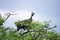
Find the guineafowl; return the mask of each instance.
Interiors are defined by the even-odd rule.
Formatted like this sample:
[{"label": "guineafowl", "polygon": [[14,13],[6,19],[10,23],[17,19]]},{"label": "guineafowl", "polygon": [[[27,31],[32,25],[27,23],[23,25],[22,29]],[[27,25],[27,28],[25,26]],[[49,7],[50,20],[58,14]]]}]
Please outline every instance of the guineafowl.
[{"label": "guineafowl", "polygon": [[15,23],[17,27],[17,31],[19,31],[21,29],[29,29],[31,27],[29,27],[32,21],[32,18],[35,13],[32,12],[31,17],[28,19],[16,22]]}]

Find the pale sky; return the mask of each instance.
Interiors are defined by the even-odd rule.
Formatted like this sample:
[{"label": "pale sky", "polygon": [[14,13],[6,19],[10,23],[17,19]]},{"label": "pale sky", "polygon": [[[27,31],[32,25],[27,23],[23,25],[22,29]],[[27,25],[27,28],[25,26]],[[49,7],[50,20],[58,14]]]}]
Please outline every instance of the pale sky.
[{"label": "pale sky", "polygon": [[6,22],[5,25],[8,26],[12,27],[13,29],[14,23],[15,21],[19,20],[23,20],[29,18],[31,13],[32,12],[36,13],[33,18],[35,20],[42,22],[46,20],[51,20],[51,24],[52,26],[57,25],[56,31],[59,32],[60,32],[60,0],[0,0],[0,13],[9,13],[7,12],[11,13],[15,13],[19,14],[15,16],[11,16]]}]

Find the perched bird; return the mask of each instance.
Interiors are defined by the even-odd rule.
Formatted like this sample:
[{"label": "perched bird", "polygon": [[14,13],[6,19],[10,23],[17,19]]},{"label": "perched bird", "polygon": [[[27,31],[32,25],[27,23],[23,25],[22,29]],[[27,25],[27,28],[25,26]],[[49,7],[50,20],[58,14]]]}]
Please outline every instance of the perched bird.
[{"label": "perched bird", "polygon": [[8,14],[4,14],[8,16],[7,17],[5,20],[7,20],[11,15],[15,15],[17,14],[6,13]]},{"label": "perched bird", "polygon": [[17,31],[19,31],[21,29],[29,29],[31,27],[29,27],[32,21],[32,18],[35,13],[32,12],[31,17],[28,19],[16,22],[15,23],[17,27]]}]

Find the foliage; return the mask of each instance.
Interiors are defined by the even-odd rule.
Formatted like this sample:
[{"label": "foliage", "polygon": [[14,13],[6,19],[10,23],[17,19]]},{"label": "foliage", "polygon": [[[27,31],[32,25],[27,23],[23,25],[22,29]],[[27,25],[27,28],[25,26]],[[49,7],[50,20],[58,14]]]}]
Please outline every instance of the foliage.
[{"label": "foliage", "polygon": [[3,17],[0,17],[0,26],[2,26],[5,21]]},{"label": "foliage", "polygon": [[[21,31],[16,32],[16,30],[12,29],[7,27],[6,29],[3,25],[3,23],[6,21],[2,18],[0,18],[0,40],[45,40],[43,39],[48,40],[60,40],[60,34],[55,31],[54,31],[50,29],[54,29],[54,27],[50,28],[50,24],[49,26],[50,21],[46,21],[43,23],[37,21],[36,23],[36,21],[32,21],[31,24],[29,22],[25,23],[23,23],[27,21],[21,22],[23,21],[19,22],[15,22],[16,26],[20,24],[28,25],[30,27],[31,27],[30,31],[28,32],[25,30],[24,29],[21,34]],[[28,23],[29,23],[30,24],[28,24]],[[24,31],[25,31],[25,32],[24,33]]]}]

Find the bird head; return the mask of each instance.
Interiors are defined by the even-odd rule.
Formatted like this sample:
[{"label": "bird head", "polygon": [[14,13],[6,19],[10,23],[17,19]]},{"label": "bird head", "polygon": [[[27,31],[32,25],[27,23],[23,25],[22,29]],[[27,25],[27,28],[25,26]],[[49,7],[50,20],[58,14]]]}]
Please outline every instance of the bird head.
[{"label": "bird head", "polygon": [[5,15],[18,15],[16,14],[6,13]]},{"label": "bird head", "polygon": [[33,16],[35,13],[32,12],[31,16]]},{"label": "bird head", "polygon": [[12,15],[10,13],[6,13],[5,15]]}]

